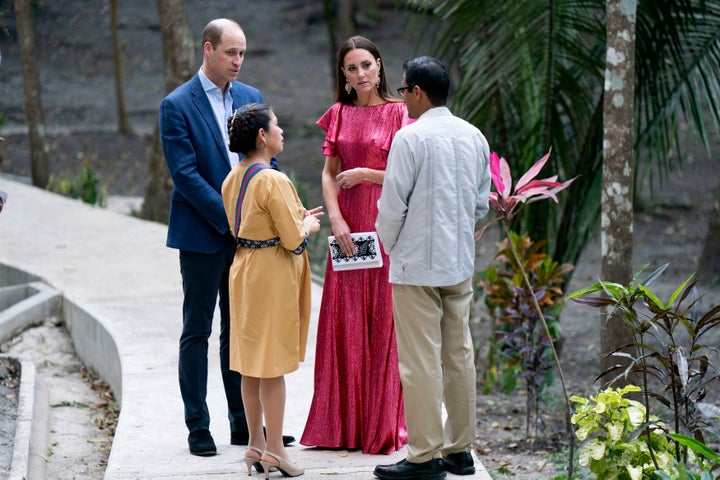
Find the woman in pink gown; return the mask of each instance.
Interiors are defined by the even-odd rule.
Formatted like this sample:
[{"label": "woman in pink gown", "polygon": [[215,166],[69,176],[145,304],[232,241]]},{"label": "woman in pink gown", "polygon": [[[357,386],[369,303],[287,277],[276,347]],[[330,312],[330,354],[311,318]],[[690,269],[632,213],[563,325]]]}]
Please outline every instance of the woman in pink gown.
[{"label": "woman in pink gown", "polygon": [[[315,361],[314,394],[308,420],[300,442],[304,445],[331,448],[359,449],[368,454],[388,453],[400,449],[407,440],[392,311],[391,287],[388,281],[389,258],[382,251],[384,267],[334,272],[328,257],[319,319]],[[316,123],[327,133],[322,149],[326,159],[322,175],[323,194],[333,233],[344,252],[352,256],[350,233],[373,231],[390,145],[397,130],[410,122],[405,105],[389,93],[378,49],[370,40],[356,35],[348,39],[338,53],[337,100]]]}]

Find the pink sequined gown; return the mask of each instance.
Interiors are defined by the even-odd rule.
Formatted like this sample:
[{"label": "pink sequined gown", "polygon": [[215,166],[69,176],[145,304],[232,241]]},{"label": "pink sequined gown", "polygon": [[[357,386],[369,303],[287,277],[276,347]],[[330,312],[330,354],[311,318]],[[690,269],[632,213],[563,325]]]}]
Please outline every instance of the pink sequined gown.
[{"label": "pink sequined gown", "polygon": [[[386,454],[402,448],[407,438],[392,311],[391,286],[388,281],[389,258],[383,251],[384,267],[334,273],[328,257],[318,326],[314,378],[314,394],[306,426],[300,444],[328,448],[359,449],[368,454]],[[409,123],[405,103],[398,102],[371,106],[361,106],[334,104],[316,123],[327,132],[323,148],[323,155],[340,158],[342,171],[361,166],[385,171],[389,149],[396,130]],[[373,231],[382,185],[363,182],[352,188],[340,190],[338,199],[340,210],[352,232]]]}]

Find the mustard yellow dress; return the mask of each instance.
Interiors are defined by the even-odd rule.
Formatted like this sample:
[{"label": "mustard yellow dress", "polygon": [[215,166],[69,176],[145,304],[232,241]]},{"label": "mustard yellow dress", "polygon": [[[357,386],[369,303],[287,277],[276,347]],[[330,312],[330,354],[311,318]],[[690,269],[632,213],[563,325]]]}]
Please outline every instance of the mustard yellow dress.
[{"label": "mustard yellow dress", "polygon": [[[305,250],[306,238],[302,223],[304,208],[292,183],[286,175],[269,167],[257,173],[249,182],[242,205],[238,235],[242,245],[237,247],[229,275],[230,325],[230,368],[244,375],[260,378],[274,378],[297,370],[305,357],[311,307],[311,278],[308,257]],[[238,194],[246,168],[236,164],[222,185],[222,196],[231,231],[234,230]]]}]

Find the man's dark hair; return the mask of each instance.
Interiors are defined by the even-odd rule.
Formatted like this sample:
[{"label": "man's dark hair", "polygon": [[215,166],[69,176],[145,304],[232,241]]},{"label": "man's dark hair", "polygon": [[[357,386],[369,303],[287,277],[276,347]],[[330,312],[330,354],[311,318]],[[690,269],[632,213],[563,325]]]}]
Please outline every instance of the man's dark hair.
[{"label": "man's dark hair", "polygon": [[447,101],[449,89],[449,74],[443,62],[436,58],[429,56],[423,56],[408,60],[403,63],[403,69],[405,76],[405,82],[408,87],[418,86],[427,94],[428,98],[433,106],[444,106]]}]

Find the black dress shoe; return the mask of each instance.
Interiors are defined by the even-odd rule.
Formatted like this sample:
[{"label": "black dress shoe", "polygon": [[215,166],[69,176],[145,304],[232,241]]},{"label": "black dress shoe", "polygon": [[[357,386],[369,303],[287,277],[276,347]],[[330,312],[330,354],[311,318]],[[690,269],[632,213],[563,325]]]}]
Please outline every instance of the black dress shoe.
[{"label": "black dress shoe", "polygon": [[445,470],[456,475],[473,475],[475,472],[474,461],[470,452],[460,452],[456,453],[450,454],[443,458],[443,465]]},{"label": "black dress shoe", "polygon": [[199,456],[212,456],[217,453],[216,446],[209,430],[205,429],[190,432],[188,436],[188,442],[190,453]]},{"label": "black dress shoe", "polygon": [[[249,440],[249,433],[241,431],[237,431],[231,433],[230,445],[247,445]],[[294,436],[287,435],[283,435],[283,443],[285,447],[295,442],[296,440]],[[263,427],[263,433],[266,434],[265,427]]]},{"label": "black dress shoe", "polygon": [[443,468],[443,463],[442,459],[432,459],[432,460],[420,463],[413,463],[403,460],[395,464],[375,466],[374,475],[379,478],[385,480],[442,480],[446,478],[446,474]]}]

